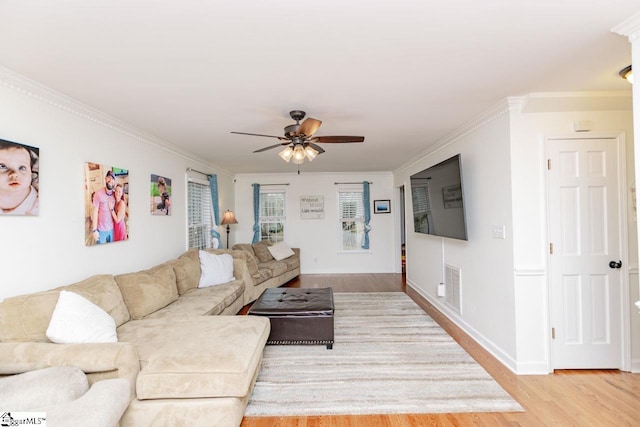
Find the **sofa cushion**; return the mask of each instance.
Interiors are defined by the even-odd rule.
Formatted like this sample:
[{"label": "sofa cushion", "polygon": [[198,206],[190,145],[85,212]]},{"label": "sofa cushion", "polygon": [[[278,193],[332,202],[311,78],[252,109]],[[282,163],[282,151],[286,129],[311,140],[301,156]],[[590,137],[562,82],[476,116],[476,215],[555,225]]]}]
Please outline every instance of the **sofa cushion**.
[{"label": "sofa cushion", "polygon": [[79,398],[89,390],[89,383],[83,371],[76,367],[70,366],[57,366],[30,371],[20,374],[7,376],[0,379],[0,398],[3,408],[10,408],[15,411],[42,411],[44,407],[64,404]]},{"label": "sofa cushion", "polygon": [[253,277],[254,282],[254,286],[256,286],[273,277],[273,272],[270,268],[262,267],[264,268],[259,268],[258,273],[257,275]]},{"label": "sofa cushion", "polygon": [[219,255],[200,250],[199,255],[201,271],[198,287],[202,288],[224,284],[234,280],[233,273],[233,259],[231,255],[227,254],[219,254]]},{"label": "sofa cushion", "polygon": [[[192,289],[197,288],[201,274],[200,267],[200,263],[198,257],[194,258],[190,256],[182,256],[177,259],[166,262],[173,267],[176,278],[176,283],[179,295],[181,295]],[[194,253],[198,253],[197,248]]]},{"label": "sofa cushion", "polygon": [[226,284],[207,288],[199,288],[193,289],[180,297],[177,301],[145,317],[145,319],[172,318],[177,316],[188,317],[210,315],[217,315],[221,313],[234,302],[243,295],[245,283],[241,280],[236,280]]},{"label": "sofa cushion", "polygon": [[110,275],[95,275],[79,282],[57,289],[62,290],[62,289],[70,291],[82,296],[100,307],[113,317],[118,326],[130,320],[130,316],[128,311],[122,294],[116,283],[114,276]]},{"label": "sofa cushion", "polygon": [[239,244],[234,244],[232,248],[235,250],[243,250],[249,252],[250,254],[255,256],[255,255],[252,244],[248,243],[237,243]]},{"label": "sofa cushion", "polygon": [[252,383],[260,364],[264,347],[270,331],[269,318],[256,316],[202,316],[198,318],[187,318],[147,319],[131,321],[121,326],[118,330],[120,341],[135,343],[139,357],[141,369],[137,377],[136,390],[138,399],[229,397],[243,397],[248,395],[251,390]]},{"label": "sofa cushion", "polygon": [[132,319],[139,319],[164,307],[178,299],[178,293],[176,283],[176,277],[172,266],[164,264],[151,269],[134,273],[123,274],[115,276],[116,281],[122,293],[126,305]]},{"label": "sofa cushion", "polygon": [[85,298],[73,292],[63,290],[59,292],[59,297],[46,332],[47,337],[54,343],[84,343],[117,342],[116,327],[114,319],[102,309]]},{"label": "sofa cushion", "polygon": [[255,254],[260,263],[268,262],[274,259],[270,252],[268,248],[271,244],[264,242],[259,242],[252,245]]},{"label": "sofa cushion", "polygon": [[255,278],[260,276],[259,275],[259,268],[258,261],[253,252],[245,251],[243,251],[245,255],[246,264],[250,275]]},{"label": "sofa cushion", "polygon": [[57,303],[60,290],[68,290],[82,296],[105,310],[114,320],[117,326],[129,321],[130,317],[119,288],[112,275],[96,275],[74,284],[47,291],[7,298],[0,305],[0,341],[25,341],[48,342],[46,332],[54,309]]},{"label": "sofa cushion", "polygon": [[287,266],[287,271],[290,271],[300,267],[300,260],[298,256],[291,256],[293,257],[286,258],[279,262],[285,263]]},{"label": "sofa cushion", "polygon": [[261,263],[260,266],[262,268],[267,268],[271,270],[272,272],[273,277],[275,277],[279,276],[283,274],[288,270],[286,262],[271,260],[273,261],[265,262]]},{"label": "sofa cushion", "polygon": [[275,260],[279,261],[294,255],[293,251],[285,242],[281,242],[274,245],[268,247],[269,251]]}]

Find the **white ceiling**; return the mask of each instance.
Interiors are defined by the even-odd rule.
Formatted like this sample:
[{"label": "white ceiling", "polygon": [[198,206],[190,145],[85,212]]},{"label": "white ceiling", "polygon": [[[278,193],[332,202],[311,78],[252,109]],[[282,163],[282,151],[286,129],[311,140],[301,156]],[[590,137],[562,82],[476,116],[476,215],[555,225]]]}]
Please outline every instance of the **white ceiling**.
[{"label": "white ceiling", "polygon": [[279,142],[275,139],[230,134],[230,130],[281,136],[284,126],[293,123],[287,112],[300,108],[324,123],[315,135],[365,135],[364,144],[325,144],[326,153],[301,167],[303,171],[329,172],[350,171],[390,171],[400,167],[435,142],[505,98],[535,92],[564,91],[629,91],[631,87],[616,74],[631,62],[630,42],[610,30],[640,10],[640,0],[250,0],[221,1],[203,0],[0,0],[0,65],[14,71],[232,172],[290,172],[297,166],[282,162],[276,149],[253,155],[254,150]]}]

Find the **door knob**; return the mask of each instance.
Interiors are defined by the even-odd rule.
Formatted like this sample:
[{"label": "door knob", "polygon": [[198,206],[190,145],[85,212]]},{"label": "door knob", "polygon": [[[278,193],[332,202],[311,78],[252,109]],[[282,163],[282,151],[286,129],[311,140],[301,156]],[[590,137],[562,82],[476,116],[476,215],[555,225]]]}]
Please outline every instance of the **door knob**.
[{"label": "door knob", "polygon": [[620,260],[618,261],[610,261],[609,263],[609,267],[612,269],[620,269],[622,266],[622,261]]}]

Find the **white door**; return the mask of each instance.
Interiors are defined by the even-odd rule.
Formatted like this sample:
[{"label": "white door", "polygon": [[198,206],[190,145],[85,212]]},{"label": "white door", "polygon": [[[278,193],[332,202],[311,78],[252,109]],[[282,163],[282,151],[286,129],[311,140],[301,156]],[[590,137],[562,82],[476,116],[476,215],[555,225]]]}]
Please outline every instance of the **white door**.
[{"label": "white door", "polygon": [[549,258],[552,340],[552,368],[557,369],[604,369],[621,367],[621,324],[622,314],[621,291],[621,270],[618,262],[621,257],[620,240],[618,153],[617,139],[612,138],[598,139],[561,139],[548,141],[547,150],[549,157]]}]

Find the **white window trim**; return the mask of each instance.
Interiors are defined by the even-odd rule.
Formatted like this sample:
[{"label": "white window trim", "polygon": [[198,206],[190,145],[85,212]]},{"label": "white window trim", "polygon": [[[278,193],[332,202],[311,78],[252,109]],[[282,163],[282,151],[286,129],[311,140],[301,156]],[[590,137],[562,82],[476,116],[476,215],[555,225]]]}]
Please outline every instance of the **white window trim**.
[{"label": "white window trim", "polygon": [[[279,186],[278,187],[270,186],[260,186],[260,199],[263,194],[271,193],[269,194],[278,193],[283,194],[284,203],[282,220],[283,226],[282,238],[282,242],[286,241],[287,229],[287,194],[286,189]],[[259,218],[259,222],[261,233],[262,231],[263,216],[260,213]],[[262,240],[262,233],[259,238]],[[280,218],[278,217],[271,217],[274,218]]]}]

